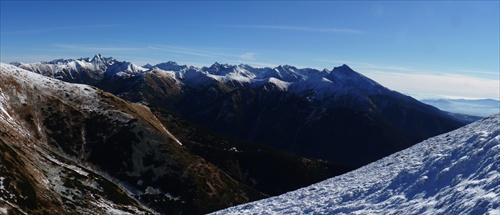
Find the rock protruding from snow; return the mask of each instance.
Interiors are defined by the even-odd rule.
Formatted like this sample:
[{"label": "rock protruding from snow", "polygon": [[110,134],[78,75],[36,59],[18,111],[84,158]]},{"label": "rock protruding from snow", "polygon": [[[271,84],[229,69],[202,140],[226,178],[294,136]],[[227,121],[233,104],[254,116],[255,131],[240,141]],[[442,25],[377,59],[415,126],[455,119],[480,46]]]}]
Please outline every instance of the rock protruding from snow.
[{"label": "rock protruding from snow", "polygon": [[489,117],[451,132],[431,138],[403,151],[394,154],[349,173],[279,196],[219,211],[214,214],[500,214],[500,113]]}]

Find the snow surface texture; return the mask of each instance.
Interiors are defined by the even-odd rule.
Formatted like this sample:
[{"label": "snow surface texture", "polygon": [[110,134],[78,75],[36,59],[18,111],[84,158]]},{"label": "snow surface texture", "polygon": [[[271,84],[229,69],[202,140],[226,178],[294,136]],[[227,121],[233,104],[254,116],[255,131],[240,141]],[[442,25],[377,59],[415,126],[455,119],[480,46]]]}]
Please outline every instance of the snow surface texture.
[{"label": "snow surface texture", "polygon": [[434,214],[500,214],[500,113],[489,117],[451,132],[428,139],[412,147],[394,154],[349,173],[294,191],[278,196],[222,210],[213,214]]}]

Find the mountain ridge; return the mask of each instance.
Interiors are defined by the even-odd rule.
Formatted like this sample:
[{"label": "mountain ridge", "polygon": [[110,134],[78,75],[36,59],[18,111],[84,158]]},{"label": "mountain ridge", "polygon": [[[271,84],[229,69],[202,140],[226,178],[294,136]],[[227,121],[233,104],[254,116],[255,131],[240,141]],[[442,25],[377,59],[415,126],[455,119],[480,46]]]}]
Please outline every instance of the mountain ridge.
[{"label": "mountain ridge", "polygon": [[2,153],[7,156],[2,156],[1,174],[0,207],[7,207],[8,212],[42,213],[51,210],[63,213],[94,213],[143,214],[188,212],[197,214],[258,198],[263,195],[235,180],[212,164],[186,150],[180,143],[145,106],[127,102],[97,88],[79,84],[72,84],[42,76],[16,67],[0,64],[0,79],[4,85],[0,87],[0,124]]},{"label": "mountain ridge", "polygon": [[126,101],[90,85],[69,83],[41,75],[10,65],[1,63],[0,68],[0,79],[3,84],[0,88],[0,150],[3,155],[0,160],[0,209],[9,213],[41,213],[49,211],[61,213],[144,214],[174,214],[179,213],[202,214],[272,195],[276,195],[349,171],[352,167],[338,165],[330,162],[305,158],[253,144],[242,143],[215,135],[206,130],[194,127],[164,110]]},{"label": "mountain ridge", "polygon": [[[11,63],[14,65],[46,76],[53,77],[70,82],[74,82],[81,83],[82,81],[72,75],[80,69],[98,72],[102,79],[105,72],[111,77],[115,76],[118,73],[131,76],[140,75],[151,71],[155,68],[165,71],[172,71],[176,73],[175,77],[179,81],[190,79],[187,71],[195,71],[203,74],[210,79],[225,82],[238,82],[242,83],[261,82],[274,84],[271,78],[292,84],[299,81],[305,81],[311,79],[315,81],[316,75],[321,74],[331,81],[349,82],[340,77],[350,73],[348,78],[353,77],[359,80],[363,79],[373,85],[379,85],[379,84],[354,71],[345,64],[330,70],[319,70],[307,68],[301,69],[288,65],[283,65],[273,68],[266,67],[258,68],[243,64],[238,65],[220,64],[216,62],[209,67],[189,67],[185,65],[179,65],[175,62],[171,61],[154,65],[150,65],[146,68],[138,66],[130,62],[123,61],[123,62],[118,61],[112,57],[104,57],[97,53],[93,58],[67,59],[59,59],[47,62],[27,63],[29,64],[17,63]],[[296,86],[294,91],[301,93],[304,87]],[[259,83],[254,86],[259,86]]]},{"label": "mountain ridge", "polygon": [[[152,69],[122,72],[115,70],[113,74],[126,73],[108,78],[101,75],[90,81],[76,79],[68,76],[57,76],[62,80],[73,82],[84,82],[112,93],[129,101],[142,103],[152,108],[160,108],[184,118],[195,124],[199,125],[226,136],[274,147],[304,156],[353,165],[363,165],[432,136],[460,127],[466,123],[433,107],[422,103],[410,97],[389,89],[353,70],[345,64],[331,70],[301,69],[288,65],[283,65],[273,68],[255,68],[244,64],[234,65],[215,63],[209,67],[189,67],[171,61],[155,65]],[[84,70],[81,74],[105,74],[102,70]],[[113,59],[106,68],[116,65],[129,65]],[[41,69],[32,68],[33,72],[44,73]],[[363,156],[355,156],[361,151]],[[115,66],[112,68],[129,68]],[[63,75],[71,73],[58,72]],[[103,58],[96,55],[95,59]]]}]

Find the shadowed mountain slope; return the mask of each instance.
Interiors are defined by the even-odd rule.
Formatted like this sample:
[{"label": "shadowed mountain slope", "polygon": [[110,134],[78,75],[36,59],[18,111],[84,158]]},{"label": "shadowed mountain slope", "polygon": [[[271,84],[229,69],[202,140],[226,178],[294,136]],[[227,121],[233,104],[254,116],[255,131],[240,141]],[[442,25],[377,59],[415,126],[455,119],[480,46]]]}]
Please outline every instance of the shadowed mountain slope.
[{"label": "shadowed mountain slope", "polygon": [[84,85],[75,85],[48,78],[2,63],[0,76],[2,84],[0,88],[2,148],[2,203],[7,210],[30,213],[40,213],[54,211],[65,213],[80,213],[86,211],[90,213],[150,213],[154,211],[162,213],[202,213],[259,198],[263,195],[235,180],[215,166],[185,149],[177,138],[170,133],[145,106],[129,103],[103,91]]}]

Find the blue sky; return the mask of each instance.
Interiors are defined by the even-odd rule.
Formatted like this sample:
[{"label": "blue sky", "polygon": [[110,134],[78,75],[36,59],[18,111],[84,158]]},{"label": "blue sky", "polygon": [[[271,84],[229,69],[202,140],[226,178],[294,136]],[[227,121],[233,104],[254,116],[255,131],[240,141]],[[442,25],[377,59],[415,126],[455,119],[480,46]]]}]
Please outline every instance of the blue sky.
[{"label": "blue sky", "polygon": [[21,61],[26,63],[64,58],[91,57],[98,53],[141,65],[172,61],[193,66],[208,66],[215,62],[234,64],[244,63],[260,67],[286,64],[321,69],[347,64],[357,71],[392,89],[418,97],[500,98],[500,32],[499,1],[436,1],[412,2],[374,1],[336,2],[318,1],[311,2],[295,1],[252,2],[240,1],[235,2],[223,1],[208,2],[200,1],[181,2],[143,1],[2,1],[0,22],[1,62]]}]

